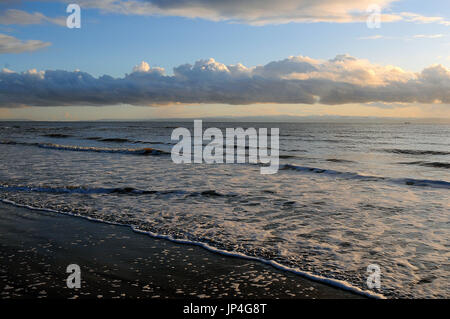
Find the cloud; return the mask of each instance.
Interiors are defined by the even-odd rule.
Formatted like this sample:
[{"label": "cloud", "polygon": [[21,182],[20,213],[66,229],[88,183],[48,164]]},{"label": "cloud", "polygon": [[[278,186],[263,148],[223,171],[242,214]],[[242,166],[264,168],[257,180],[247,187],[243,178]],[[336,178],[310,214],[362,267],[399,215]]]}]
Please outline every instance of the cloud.
[{"label": "cloud", "polygon": [[399,37],[379,35],[376,35],[361,37],[356,38],[359,40],[378,40],[382,39],[387,40],[404,40],[425,39],[439,39],[445,37],[445,35],[443,34],[415,34],[417,35]]},{"label": "cloud", "polygon": [[27,25],[40,24],[46,22],[56,24],[62,26],[66,26],[66,18],[64,17],[51,18],[46,16],[39,12],[29,13],[25,11],[14,9],[9,9],[0,13],[0,24],[5,25]]},{"label": "cloud", "polygon": [[401,11],[400,16],[406,21],[425,24],[432,23],[436,23],[441,24],[446,26],[450,26],[450,21],[449,21],[442,17],[436,16],[431,16],[433,17],[428,16],[424,16],[419,14],[408,12],[402,12]]},{"label": "cloud", "polygon": [[37,40],[32,40],[24,41],[8,35],[0,34],[0,54],[5,53],[18,53],[34,51],[40,49],[44,48],[52,44],[50,43]]},{"label": "cloud", "polygon": [[[393,13],[390,9],[391,4],[399,0],[213,0],[82,0],[78,0],[77,3],[84,9],[97,9],[105,13],[111,13],[129,15],[160,16],[174,16],[190,18],[201,18],[206,20],[235,22],[253,25],[280,24],[294,22],[307,23],[326,22],[341,23],[366,22],[369,15],[374,13],[367,10],[375,5],[381,9],[381,23],[404,21],[418,23],[435,23],[450,26],[450,21],[438,16],[425,16],[411,12],[405,12]],[[65,25],[65,17],[49,18],[38,12],[31,13],[14,9],[10,9],[0,14],[0,24],[37,24],[45,22],[54,23],[63,26]],[[65,3],[72,3],[74,0],[53,0]]]},{"label": "cloud", "polygon": [[[436,23],[450,27],[450,21],[438,16],[425,16],[411,12],[403,12],[395,13],[390,10],[391,4],[399,0],[213,0],[81,0],[76,2],[84,9],[97,9],[104,13],[111,13],[129,15],[160,16],[174,16],[190,18],[201,18],[206,20],[235,22],[253,25],[280,24],[293,22],[306,23],[326,22],[341,23],[366,22],[369,15],[374,13],[367,10],[375,5],[381,9],[381,23],[404,21],[418,23]],[[0,24],[37,24],[48,22],[65,26],[65,17],[50,18],[38,12],[30,13],[15,9],[9,9],[0,14]],[[72,3],[74,0],[53,0],[65,3]]]},{"label": "cloud", "polygon": [[[175,16],[191,18],[200,18],[215,21],[224,21],[244,23],[253,25],[280,24],[294,22],[304,22],[308,23],[321,22],[334,22],[338,23],[365,22],[370,12],[366,12],[370,6],[377,5],[382,9],[381,22],[407,21],[417,23],[438,23],[450,26],[450,22],[441,17],[428,17],[409,12],[391,13],[389,9],[390,5],[398,0],[213,0],[87,0],[79,0],[76,2],[84,8],[95,8],[105,12],[132,15],[148,15]],[[68,3],[73,0],[60,0]]]},{"label": "cloud", "polygon": [[151,68],[149,64],[147,62],[143,61],[140,64],[136,65],[133,69],[133,73],[156,73],[162,75],[163,75],[165,70],[162,68],[157,67]]},{"label": "cloud", "polygon": [[386,39],[386,37],[382,35],[375,35],[371,36],[361,37],[357,38],[360,40],[371,40]]},{"label": "cloud", "polygon": [[247,67],[241,64],[233,65],[226,65],[211,59],[201,60],[192,64],[185,64],[174,68],[173,75],[167,75],[162,68],[152,67],[144,61],[134,68],[133,72],[121,78],[115,78],[106,75],[96,78],[85,72],[52,70],[44,71],[31,70],[26,72],[18,73],[7,70],[0,73],[0,107],[41,106],[74,106],[85,105],[96,106],[125,104],[147,106],[167,104],[194,104],[211,103],[234,104],[277,103],[306,104],[323,104],[334,105],[352,103],[384,102],[389,103],[450,103],[450,70],[441,65],[433,65],[418,73],[405,71],[397,67],[373,64],[368,61],[345,55],[338,55],[333,59],[325,61],[299,56],[271,62],[263,66]]},{"label": "cloud", "polygon": [[414,38],[419,38],[432,39],[441,38],[445,36],[442,34],[430,34],[426,35],[420,34],[416,34],[418,35],[414,35]]}]

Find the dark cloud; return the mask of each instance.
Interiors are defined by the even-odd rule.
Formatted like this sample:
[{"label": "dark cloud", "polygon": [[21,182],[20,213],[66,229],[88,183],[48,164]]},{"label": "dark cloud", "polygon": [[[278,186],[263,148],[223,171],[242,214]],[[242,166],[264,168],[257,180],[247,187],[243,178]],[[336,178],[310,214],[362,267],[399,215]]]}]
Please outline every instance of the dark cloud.
[{"label": "dark cloud", "polygon": [[[87,8],[96,8],[106,12],[112,12],[125,14],[148,15],[180,16],[191,18],[201,18],[216,21],[232,21],[257,25],[286,23],[293,22],[335,22],[342,23],[366,21],[367,16],[366,9],[373,4],[385,7],[396,0],[265,0],[78,0],[79,4]],[[400,15],[383,14],[383,22],[396,21],[403,19]],[[61,0],[67,2],[72,0]]]},{"label": "dark cloud", "polygon": [[179,103],[193,104],[206,103],[240,104],[269,103],[312,104],[316,103],[333,105],[352,103],[382,102],[391,103],[450,103],[450,71],[441,65],[432,66],[419,73],[406,72],[393,66],[381,66],[345,55],[339,55],[333,60],[321,61],[299,56],[269,63],[263,66],[249,68],[242,65],[224,65],[212,59],[198,61],[193,65],[187,64],[174,68],[174,75],[166,75],[162,68],[151,68],[144,62],[135,67],[132,72],[121,78],[106,76],[96,78],[87,73],[78,71],[39,71],[33,70],[21,73],[4,70],[0,74],[0,107],[40,106],[107,105],[127,104],[134,105],[155,105]]}]

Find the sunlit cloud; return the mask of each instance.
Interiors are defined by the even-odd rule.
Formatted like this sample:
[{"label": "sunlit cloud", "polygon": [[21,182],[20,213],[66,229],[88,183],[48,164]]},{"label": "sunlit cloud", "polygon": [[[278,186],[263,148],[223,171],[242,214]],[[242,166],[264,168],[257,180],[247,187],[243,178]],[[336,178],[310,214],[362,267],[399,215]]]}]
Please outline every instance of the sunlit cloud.
[{"label": "sunlit cloud", "polygon": [[31,25],[44,23],[46,22],[56,24],[62,26],[66,26],[66,18],[62,17],[50,18],[39,12],[29,13],[25,11],[14,9],[8,9],[0,13],[0,25]]},{"label": "sunlit cloud", "polygon": [[238,105],[268,103],[285,104],[313,104],[336,105],[354,103],[382,102],[387,103],[423,103],[446,104],[450,103],[450,70],[441,65],[433,65],[418,73],[407,71],[392,65],[379,65],[347,55],[338,55],[334,59],[322,61],[302,56],[291,57],[278,61],[274,61],[262,66],[247,67],[241,64],[233,65],[226,65],[211,59],[197,61],[193,65],[185,64],[174,68],[173,75],[166,75],[164,68],[152,67],[145,61],[136,66],[131,73],[121,78],[115,78],[106,75],[96,78],[87,73],[79,71],[42,71],[32,70],[20,73],[6,71],[0,72],[0,107],[93,105],[98,106],[124,104],[146,106],[174,104],[198,104],[213,103]]},{"label": "sunlit cloud", "polygon": [[447,35],[443,34],[414,34],[416,35],[408,36],[394,36],[376,35],[359,37],[356,39],[361,40],[382,40],[380,39],[389,40],[406,40],[408,41],[416,39],[440,39],[445,37]]},{"label": "sunlit cloud", "polygon": [[[397,0],[262,0],[219,0],[215,1],[205,0],[95,0],[77,0],[83,8],[94,8],[106,13],[113,13],[129,15],[170,16],[193,18],[200,18],[215,21],[223,21],[243,23],[254,25],[281,24],[293,22],[308,23],[327,22],[342,23],[365,22],[369,14],[366,10],[371,6],[375,5],[382,9],[381,16],[381,22],[390,22],[405,21],[417,23],[437,23],[450,26],[450,22],[442,17],[429,17],[410,12],[395,13],[390,11],[390,5]],[[72,0],[60,0],[68,3]]]},{"label": "sunlit cloud", "polygon": [[28,52],[38,50],[49,46],[52,44],[49,42],[45,42],[38,40],[21,40],[9,35],[4,34],[0,34],[0,54],[5,53],[17,53]]},{"label": "sunlit cloud", "polygon": [[371,36],[360,37],[357,39],[364,40],[371,40],[386,39],[386,37],[382,35],[375,35]]},{"label": "sunlit cloud", "polygon": [[444,37],[444,35],[442,34],[418,34],[413,36],[415,37],[413,38],[418,38],[431,39],[435,39]]},{"label": "sunlit cloud", "polygon": [[423,24],[430,23],[436,23],[441,24],[446,26],[450,26],[450,21],[449,21],[442,17],[438,16],[424,16],[416,13],[408,12],[403,12],[399,15],[406,21],[408,21],[418,23],[425,23]]}]

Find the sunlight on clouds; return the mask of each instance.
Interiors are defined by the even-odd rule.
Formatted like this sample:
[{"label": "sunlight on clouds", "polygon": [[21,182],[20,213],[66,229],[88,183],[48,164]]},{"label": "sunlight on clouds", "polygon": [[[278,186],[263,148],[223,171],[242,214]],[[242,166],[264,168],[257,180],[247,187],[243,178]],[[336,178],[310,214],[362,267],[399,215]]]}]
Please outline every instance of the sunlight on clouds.
[{"label": "sunlight on clouds", "polygon": [[450,70],[442,65],[433,65],[418,73],[406,71],[398,67],[389,65],[385,66],[374,64],[369,61],[344,54],[325,61],[299,56],[271,62],[261,66],[247,67],[241,64],[235,65],[226,65],[211,58],[197,61],[193,64],[184,64],[174,68],[173,75],[166,75],[164,68],[152,67],[146,62],[142,62],[122,78],[116,78],[106,75],[96,78],[85,72],[56,70],[38,71],[34,69],[19,74],[8,70],[0,73],[0,107],[39,106],[72,106],[76,105],[101,106],[124,104],[139,106],[152,106],[180,104],[228,104],[233,105],[270,103],[275,104],[322,104],[335,105],[376,102],[393,103],[401,102],[410,103],[450,103]]},{"label": "sunlight on clouds", "polygon": [[34,51],[50,46],[52,44],[49,42],[45,42],[37,40],[21,40],[9,35],[3,34],[0,33],[0,54],[5,53],[18,53]]},{"label": "sunlight on clouds", "polygon": [[[369,6],[377,5],[384,10],[381,15],[381,22],[392,22],[405,21],[417,23],[437,23],[450,26],[450,22],[441,17],[429,17],[411,12],[392,13],[389,9],[394,0],[325,0],[321,1],[313,0],[228,0],[219,1],[201,0],[186,1],[182,0],[149,0],[145,1],[133,0],[78,0],[81,6],[87,8],[95,8],[105,12],[110,12],[129,15],[144,15],[175,16],[191,18],[201,18],[214,21],[224,21],[244,23],[255,25],[280,24],[294,22],[304,22],[308,23],[323,22],[345,23],[360,22],[365,22],[368,15],[366,11]],[[67,2],[72,0],[61,0]]]},{"label": "sunlight on clouds", "polygon": [[50,18],[39,12],[28,13],[28,12],[21,10],[13,9],[9,9],[0,13],[0,24],[7,25],[27,25],[40,24],[46,22],[52,23],[61,26],[66,27],[66,17],[62,17]]}]

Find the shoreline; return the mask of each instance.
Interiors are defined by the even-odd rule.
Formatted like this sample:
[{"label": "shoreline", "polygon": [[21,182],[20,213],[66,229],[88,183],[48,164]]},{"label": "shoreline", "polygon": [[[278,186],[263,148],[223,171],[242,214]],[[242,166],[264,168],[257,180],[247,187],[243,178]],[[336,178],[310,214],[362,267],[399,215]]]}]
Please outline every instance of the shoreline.
[{"label": "shoreline", "polygon": [[[308,279],[302,276],[273,266],[257,260],[235,257],[213,252],[195,244],[188,245],[153,237],[148,234],[134,231],[129,227],[104,223],[66,215],[14,206],[1,202],[0,207],[0,299],[45,298],[56,299],[79,298],[83,299],[102,298],[108,299],[125,298],[137,299],[146,298],[169,299],[223,298],[278,299],[312,298],[339,299],[365,298],[362,295],[323,283]],[[66,285],[67,274],[66,267],[70,264],[78,264],[81,269],[81,289],[69,289]]]}]

